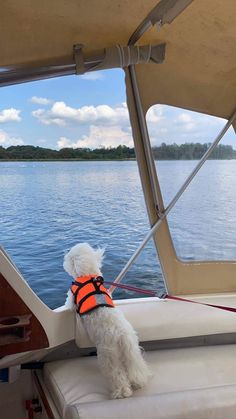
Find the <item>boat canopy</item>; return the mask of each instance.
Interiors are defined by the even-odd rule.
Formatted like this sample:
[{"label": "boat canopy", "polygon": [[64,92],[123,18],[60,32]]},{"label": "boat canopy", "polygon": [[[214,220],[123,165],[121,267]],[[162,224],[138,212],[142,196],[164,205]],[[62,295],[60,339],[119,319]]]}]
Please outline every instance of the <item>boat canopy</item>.
[{"label": "boat canopy", "polygon": [[[65,64],[73,63],[73,44],[84,44],[84,53],[90,55],[99,50],[117,45],[127,45],[131,35],[144,19],[149,15],[152,24],[157,23],[149,28],[137,43],[140,45],[151,45],[166,44],[166,56],[162,65],[148,64],[140,64],[136,71],[142,103],[145,113],[153,104],[161,103],[202,112],[228,119],[235,109],[236,87],[236,49],[235,0],[206,0],[191,1],[187,0],[167,0],[159,2],[155,0],[112,0],[79,0],[54,0],[46,1],[12,0],[2,3],[0,19],[1,33],[0,75],[6,70],[17,70],[18,66],[26,68],[32,67],[51,66],[58,63]],[[161,7],[156,15],[150,13],[158,3]],[[163,12],[170,12],[170,18],[163,19]],[[161,31],[157,28],[162,25]],[[158,15],[160,9],[162,15]]]},{"label": "boat canopy", "polygon": [[149,218],[152,227],[157,223],[160,228],[153,235],[160,261],[167,291],[173,294],[194,294],[235,292],[235,262],[188,262],[178,259],[170,234],[166,217],[208,156],[208,150],[171,203],[165,209],[152,154],[145,117],[148,110],[153,104],[166,104],[228,119],[226,126],[213,143],[214,148],[231,124],[236,128],[236,45],[235,0],[146,0],[99,0],[38,0],[9,0],[1,5],[0,26],[1,24],[0,86],[58,76],[81,73],[98,69],[120,67],[125,68],[127,100],[137,160]]}]

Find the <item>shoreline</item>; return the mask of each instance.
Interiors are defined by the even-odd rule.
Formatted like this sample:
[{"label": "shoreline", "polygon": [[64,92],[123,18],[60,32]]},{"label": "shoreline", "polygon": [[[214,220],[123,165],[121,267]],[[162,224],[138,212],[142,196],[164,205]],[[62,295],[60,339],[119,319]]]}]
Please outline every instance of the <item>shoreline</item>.
[{"label": "shoreline", "polygon": [[[92,162],[96,161],[97,162],[102,161],[100,162],[109,161],[136,161],[136,158],[110,159],[74,159],[70,158],[72,159],[0,159],[0,163],[3,162],[3,163],[10,162]],[[199,161],[199,159],[154,159],[154,161],[160,161],[158,162],[165,161]],[[221,161],[236,160],[236,158],[231,157],[233,158],[211,158],[207,160],[210,161]]]},{"label": "shoreline", "polygon": [[106,161],[136,161],[136,159],[134,158],[128,158],[126,159],[0,159],[0,163],[3,162],[79,162]]}]

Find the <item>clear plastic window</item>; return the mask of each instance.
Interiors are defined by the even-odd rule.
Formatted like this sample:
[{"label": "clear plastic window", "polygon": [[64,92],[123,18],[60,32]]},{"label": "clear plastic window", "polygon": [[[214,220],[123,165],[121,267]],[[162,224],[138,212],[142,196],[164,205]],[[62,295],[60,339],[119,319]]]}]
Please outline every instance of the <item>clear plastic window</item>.
[{"label": "clear plastic window", "polygon": [[[235,134],[231,127],[210,159],[206,162],[168,216],[168,220],[172,237],[178,256],[186,260],[236,260],[236,191],[235,187],[236,167]],[[148,110],[147,121],[157,170],[165,206],[168,205],[191,172],[208,147],[214,140],[224,125],[226,121],[214,117],[164,105],[157,105]]]}]

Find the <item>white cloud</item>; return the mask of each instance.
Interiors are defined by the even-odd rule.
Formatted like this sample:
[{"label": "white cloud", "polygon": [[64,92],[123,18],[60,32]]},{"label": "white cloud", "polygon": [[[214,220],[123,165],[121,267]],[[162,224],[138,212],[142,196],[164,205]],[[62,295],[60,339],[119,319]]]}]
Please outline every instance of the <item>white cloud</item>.
[{"label": "white cloud", "polygon": [[152,106],[148,111],[147,115],[147,119],[148,123],[158,123],[163,120],[164,117],[163,112],[163,106],[161,105],[154,105],[156,106]]},{"label": "white cloud", "polygon": [[62,148],[66,147],[73,148],[90,148],[92,149],[102,147],[116,147],[119,145],[125,145],[133,148],[133,142],[132,135],[128,132],[124,131],[121,127],[117,126],[110,127],[102,126],[95,126],[90,126],[89,134],[83,136],[79,139],[75,141],[69,139],[65,137],[61,137],[57,142],[58,148]]},{"label": "white cloud", "polygon": [[95,70],[94,72],[90,72],[85,74],[81,76],[82,79],[90,81],[102,80],[104,77],[102,73],[97,71],[97,73]]},{"label": "white cloud", "polygon": [[20,138],[11,137],[8,133],[2,130],[0,130],[0,146],[9,147],[7,146],[16,145],[23,145],[24,143],[24,141]]},{"label": "white cloud", "polygon": [[11,122],[20,122],[21,120],[20,113],[21,111],[14,108],[8,108],[10,109],[5,109],[1,111],[0,112],[0,123]]},{"label": "white cloud", "polygon": [[179,121],[185,123],[189,123],[193,121],[193,117],[191,116],[187,113],[183,112],[184,113],[180,113],[177,117],[176,121],[178,122]]},{"label": "white cloud", "polygon": [[[117,106],[101,105],[82,106],[77,108],[70,106],[63,101],[59,101],[52,104],[50,109],[39,108],[31,113],[41,123],[45,125],[55,125],[63,128],[60,138],[57,143],[59,148],[68,147],[83,147],[96,148],[101,146],[112,147],[121,144],[133,147],[132,136],[129,119],[127,105],[123,103]],[[147,121],[152,145],[159,145],[163,142],[170,144],[174,143],[181,144],[187,142],[211,142],[224,123],[222,119],[216,118],[206,115],[192,112],[163,105],[155,105],[147,112]],[[72,135],[76,129],[79,134]]]},{"label": "white cloud", "polygon": [[104,121],[106,124],[113,125],[119,123],[128,123],[128,112],[126,104],[124,103],[119,106],[113,108],[107,105],[89,106],[85,106],[76,109],[66,105],[64,102],[56,102],[53,106],[51,110],[51,115],[55,117],[63,118],[69,120],[78,121],[76,122],[87,124],[89,123],[104,124]]},{"label": "white cloud", "polygon": [[125,103],[115,107],[112,107],[108,105],[88,106],[84,106],[80,108],[74,108],[65,104],[62,100],[61,102],[55,102],[50,110],[40,109],[32,112],[32,115],[38,119],[42,123],[48,125],[54,124],[59,125],[63,125],[68,124],[72,122],[86,125],[90,124],[103,125],[105,124],[111,126],[119,124],[128,126],[129,122],[127,106]]},{"label": "white cloud", "polygon": [[224,120],[222,119],[203,114],[198,113],[163,105],[156,105],[149,109],[147,116],[147,122],[152,145],[159,145],[163,142],[170,144],[174,143],[181,144],[187,142],[198,142],[202,143],[207,142],[211,142],[224,124]]},{"label": "white cloud", "polygon": [[181,112],[174,121],[174,122],[176,125],[180,125],[182,127],[183,131],[193,131],[197,128],[198,116],[195,115],[195,118],[192,114],[185,112]]},{"label": "white cloud", "polygon": [[33,96],[30,100],[31,103],[42,105],[48,105],[52,103],[52,99],[51,101],[50,99],[41,97]]},{"label": "white cloud", "polygon": [[[57,145],[59,149],[64,148],[76,148],[76,143],[74,143],[69,139],[65,137],[59,137],[61,138],[57,141]],[[79,147],[78,145],[77,147]]]},{"label": "white cloud", "polygon": [[49,115],[48,114],[44,109],[38,109],[34,111],[32,111],[32,116],[36,118],[41,123],[45,125],[51,125],[53,124],[59,126],[65,126],[65,122],[64,120],[60,118],[56,118]]}]

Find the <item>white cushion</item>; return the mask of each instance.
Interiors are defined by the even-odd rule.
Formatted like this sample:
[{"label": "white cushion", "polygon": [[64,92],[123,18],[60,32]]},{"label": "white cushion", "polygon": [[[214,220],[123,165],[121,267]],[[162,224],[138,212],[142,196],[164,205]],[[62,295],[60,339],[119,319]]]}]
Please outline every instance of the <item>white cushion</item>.
[{"label": "white cushion", "polygon": [[[230,333],[235,332],[235,325],[236,313],[225,311],[219,309],[198,304],[178,301],[166,300],[161,300],[157,298],[141,298],[143,299],[124,300],[116,301],[116,305],[123,311],[125,315],[137,332],[141,342],[196,336],[220,334],[221,333]],[[76,343],[81,348],[93,346],[89,340],[88,336],[83,327],[80,317],[77,315],[75,335]],[[231,296],[218,297],[193,298],[197,300],[204,300],[209,303],[222,305],[236,307],[236,298]]]},{"label": "white cushion", "polygon": [[179,392],[175,392],[172,394],[164,394],[127,399],[117,400],[111,400],[108,402],[98,402],[77,404],[66,409],[65,414],[65,419],[140,419],[138,418],[152,419],[235,419],[236,409],[235,399],[236,393],[236,386],[226,386],[201,390],[199,389],[193,391]]},{"label": "white cushion", "polygon": [[[153,377],[144,389],[135,391],[131,399],[114,401],[109,399],[109,390],[105,381],[98,369],[96,357],[86,357],[48,363],[44,368],[44,377],[45,383],[63,419],[80,419],[101,418],[105,419],[132,418],[138,419],[144,417],[148,419],[157,418],[176,418],[181,419],[186,418],[206,418],[223,419],[236,417],[236,345],[221,346],[177,349],[149,352],[145,355],[153,373]],[[222,393],[225,399],[220,399]]]}]

